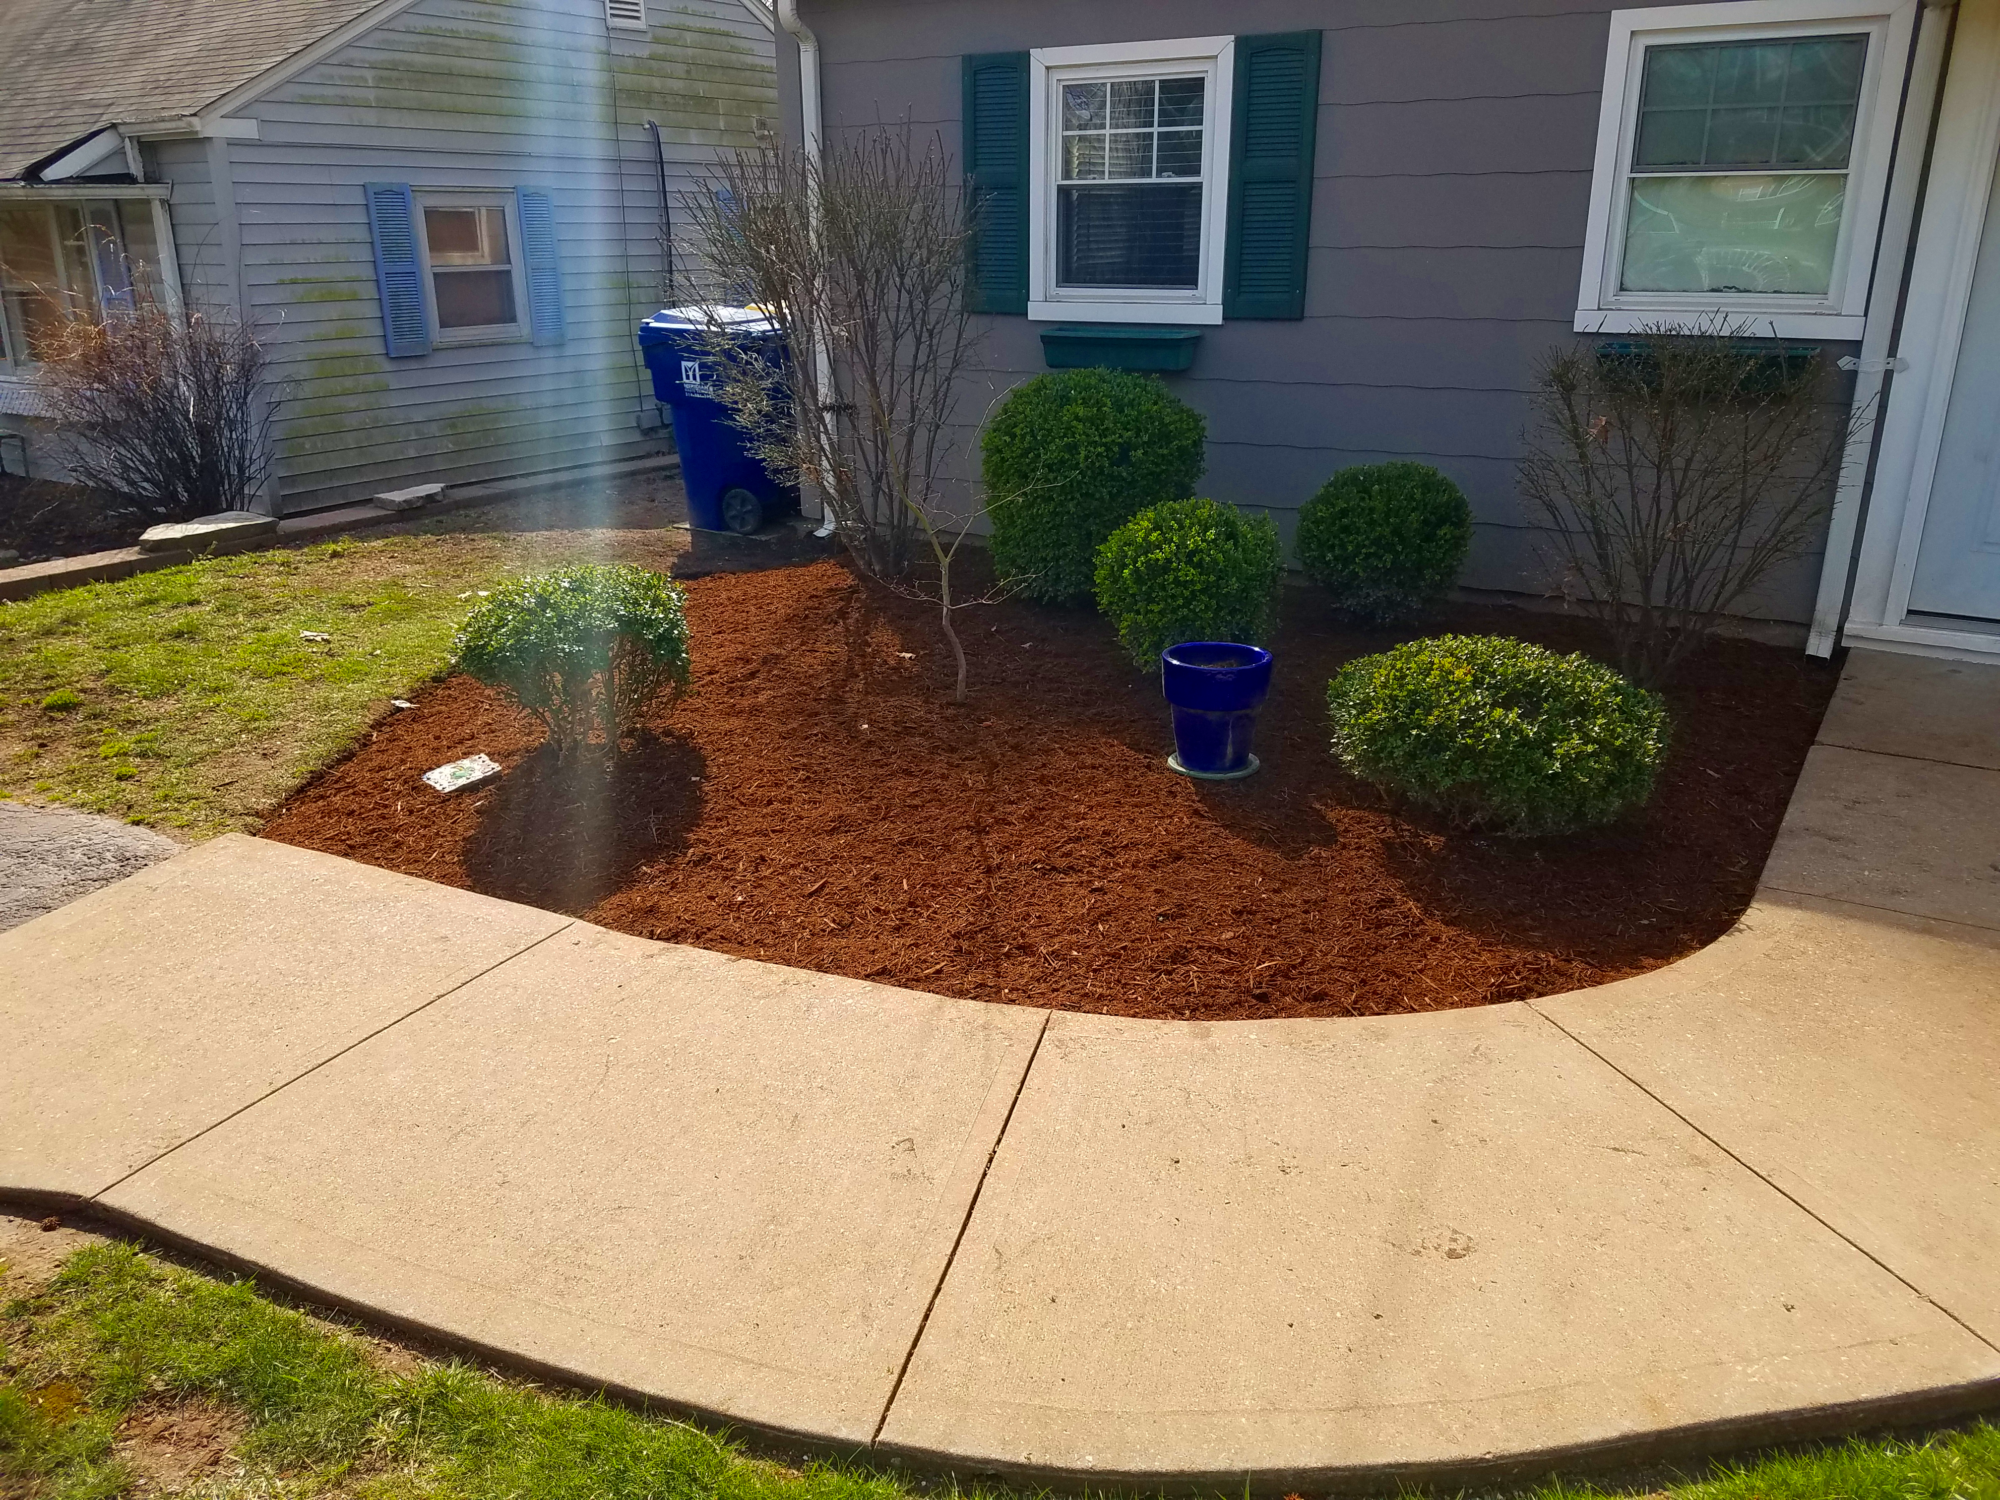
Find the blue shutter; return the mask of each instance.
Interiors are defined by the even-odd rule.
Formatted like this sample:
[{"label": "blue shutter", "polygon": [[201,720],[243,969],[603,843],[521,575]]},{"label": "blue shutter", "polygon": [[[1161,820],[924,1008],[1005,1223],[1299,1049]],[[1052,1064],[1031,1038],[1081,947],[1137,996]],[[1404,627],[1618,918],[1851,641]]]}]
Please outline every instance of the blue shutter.
[{"label": "blue shutter", "polygon": [[537,345],[560,345],[567,337],[560,273],[559,252],[551,194],[541,189],[517,188],[517,201],[533,343]]},{"label": "blue shutter", "polygon": [[415,212],[410,185],[398,183],[367,183],[365,187],[388,357],[396,358],[425,355],[431,348],[416,238]]},{"label": "blue shutter", "polygon": [[968,299],[973,311],[1024,316],[1028,310],[1029,56],[1024,52],[965,56],[962,61],[963,159],[974,229],[968,278]]},{"label": "blue shutter", "polygon": [[1295,319],[1303,318],[1313,175],[1321,37],[1320,31],[1236,37],[1224,303],[1226,318]]}]

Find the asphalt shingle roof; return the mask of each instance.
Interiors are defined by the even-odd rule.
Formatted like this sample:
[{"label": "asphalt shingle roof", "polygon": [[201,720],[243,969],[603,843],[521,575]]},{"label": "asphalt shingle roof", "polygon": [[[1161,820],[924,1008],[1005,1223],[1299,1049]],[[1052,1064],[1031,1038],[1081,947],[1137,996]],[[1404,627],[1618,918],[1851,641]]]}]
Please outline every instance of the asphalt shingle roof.
[{"label": "asphalt shingle roof", "polygon": [[28,166],[107,125],[189,115],[378,4],[380,0],[0,0],[0,180],[20,177]]}]

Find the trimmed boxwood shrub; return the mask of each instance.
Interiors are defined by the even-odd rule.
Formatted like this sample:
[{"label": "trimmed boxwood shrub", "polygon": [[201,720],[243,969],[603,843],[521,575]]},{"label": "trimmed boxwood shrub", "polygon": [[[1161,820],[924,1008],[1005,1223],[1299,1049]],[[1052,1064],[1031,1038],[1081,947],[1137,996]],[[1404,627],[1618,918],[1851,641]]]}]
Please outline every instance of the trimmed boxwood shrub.
[{"label": "trimmed boxwood shrub", "polygon": [[638,566],[589,564],[513,580],[496,587],[468,618],[456,639],[457,668],[509,694],[543,721],[560,750],[582,743],[598,728],[610,744],[635,725],[661,694],[683,692],[692,680],[683,590],[668,578]]},{"label": "trimmed boxwood shrub", "polygon": [[1117,527],[1148,506],[1190,496],[1205,467],[1205,421],[1153,376],[1102,369],[1081,369],[1040,374],[1009,393],[982,437],[983,477],[995,565],[1002,576],[1020,580],[1023,593],[1045,602],[1075,602],[1091,595],[1095,552]]},{"label": "trimmed boxwood shrub", "polygon": [[1369,620],[1388,621],[1409,617],[1440,598],[1452,586],[1466,557],[1472,534],[1470,509],[1459,487],[1434,468],[1413,461],[1352,466],[1336,473],[1300,511],[1296,542],[1297,557],[1304,573],[1328,590],[1336,604]]},{"label": "trimmed boxwood shrub", "polygon": [[1411,642],[1348,664],[1329,683],[1333,752],[1355,774],[1466,824],[1517,837],[1569,832],[1611,821],[1648,800],[1668,744],[1668,720],[1662,700],[1581,654],[1563,655],[1507,637],[1450,635]]},{"label": "trimmed boxwood shrub", "polygon": [[1165,647],[1190,640],[1222,640],[1261,645],[1271,628],[1284,563],[1276,529],[1268,517],[1252,517],[1210,499],[1185,499],[1151,506],[1115,530],[1096,553],[1095,592],[1100,607],[1117,629],[1121,643],[1139,666],[1152,666]]}]

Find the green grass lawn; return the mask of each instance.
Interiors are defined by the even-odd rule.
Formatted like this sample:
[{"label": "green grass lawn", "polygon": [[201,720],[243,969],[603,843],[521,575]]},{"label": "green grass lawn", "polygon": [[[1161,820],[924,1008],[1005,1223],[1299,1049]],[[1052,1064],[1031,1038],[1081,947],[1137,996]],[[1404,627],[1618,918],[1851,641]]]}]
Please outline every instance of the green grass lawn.
[{"label": "green grass lawn", "polygon": [[676,544],[657,510],[635,516],[629,508],[558,524],[494,512],[467,512],[382,535],[221,558],[0,605],[0,794],[76,806],[201,837],[254,824],[310,771],[339,753],[397,697],[444,670],[454,632],[482,588],[513,572],[561,562],[614,557],[663,565]]},{"label": "green grass lawn", "polygon": [[[0,1307],[0,1494],[25,1500],[100,1500],[164,1492],[211,1500],[323,1495],[388,1500],[902,1500],[921,1490],[909,1479],[839,1462],[790,1467],[754,1456],[724,1434],[388,1348],[266,1300],[245,1284],[228,1284],[162,1265],[124,1245],[99,1243],[74,1253],[49,1283]],[[1525,1492],[1541,1500],[1652,1492],[1692,1500],[1985,1500],[2000,1496],[2000,1430],[1981,1425],[1920,1440],[1849,1444],[1768,1459],[1666,1489],[1549,1486]],[[235,1438],[228,1461],[180,1491],[145,1476],[127,1455],[134,1419],[176,1409],[221,1412]],[[921,1488],[928,1495],[966,1493],[948,1484]]]}]

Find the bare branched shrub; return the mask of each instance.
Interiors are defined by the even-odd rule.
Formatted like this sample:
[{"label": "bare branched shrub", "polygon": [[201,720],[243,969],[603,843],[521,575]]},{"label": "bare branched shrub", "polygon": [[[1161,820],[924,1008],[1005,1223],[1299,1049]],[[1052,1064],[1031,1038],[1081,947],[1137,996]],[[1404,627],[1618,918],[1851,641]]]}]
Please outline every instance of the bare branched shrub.
[{"label": "bare branched shrub", "polygon": [[971,517],[952,513],[943,490],[952,455],[958,381],[975,348],[964,288],[969,234],[963,183],[940,145],[916,149],[907,129],[881,127],[827,147],[821,162],[773,145],[723,159],[702,191],[686,197],[684,215],[706,255],[705,293],[716,302],[753,305],[782,330],[786,353],[779,360],[717,318],[705,339],[716,368],[714,390],[772,472],[819,494],[856,565],[895,589],[935,603],[957,666],[957,699],[966,698],[967,661],[953,621],[954,610],[992,596],[962,597],[954,584],[954,563]]},{"label": "bare branched shrub", "polygon": [[137,309],[96,318],[70,318],[54,329],[40,354],[39,381],[62,440],[64,466],[83,484],[118,494],[143,519],[159,522],[248,507],[269,473],[271,405],[265,398],[266,352],[252,331],[228,315],[178,311],[144,302]]},{"label": "bare branched shrub", "polygon": [[1539,372],[1534,402],[1536,421],[1520,471],[1522,489],[1548,530],[1548,559],[1565,592],[1576,593],[1608,624],[1622,670],[1640,684],[1656,688],[1775,568],[1812,550],[1830,505],[1832,482],[1853,426],[1822,398],[1829,375],[1822,355],[1746,344],[1737,330],[1709,324],[1690,333],[1658,326],[1618,349],[1560,348],[1548,354]]}]

